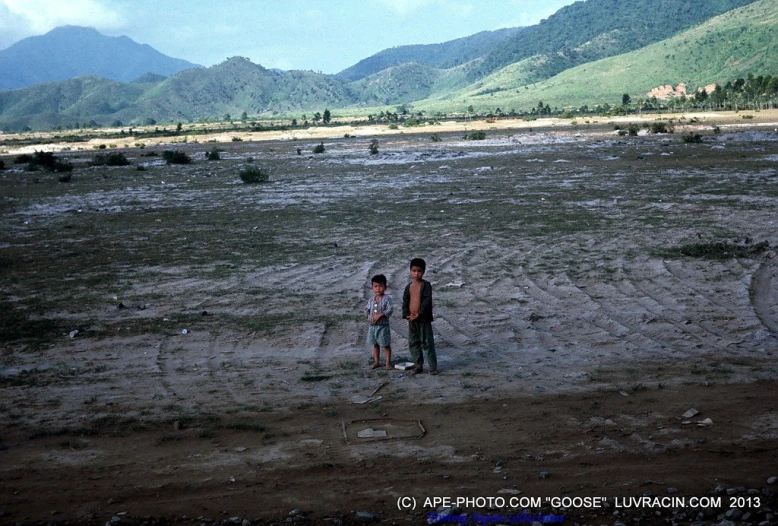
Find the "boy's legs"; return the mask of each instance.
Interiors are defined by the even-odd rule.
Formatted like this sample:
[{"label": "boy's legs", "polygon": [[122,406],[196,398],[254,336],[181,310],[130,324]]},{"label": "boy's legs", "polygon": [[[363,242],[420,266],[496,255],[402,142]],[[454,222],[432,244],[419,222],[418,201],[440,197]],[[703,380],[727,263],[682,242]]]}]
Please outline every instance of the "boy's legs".
[{"label": "boy's legs", "polygon": [[373,349],[373,358],[374,362],[371,368],[376,369],[380,367],[379,357],[380,349],[379,345],[378,344],[374,344]]},{"label": "boy's legs", "polygon": [[420,372],[423,368],[424,361],[422,352],[423,342],[422,323],[417,320],[413,321],[409,322],[409,332],[408,337],[409,351],[411,355],[411,359],[415,364],[414,372]]},{"label": "boy's legs", "polygon": [[429,365],[430,373],[436,374],[437,370],[437,360],[435,348],[433,332],[431,323],[422,323],[422,336],[421,345],[427,357],[427,360]]},{"label": "boy's legs", "polygon": [[384,348],[386,363],[385,367],[389,370],[393,369],[391,359],[392,351],[391,346],[385,346]]}]

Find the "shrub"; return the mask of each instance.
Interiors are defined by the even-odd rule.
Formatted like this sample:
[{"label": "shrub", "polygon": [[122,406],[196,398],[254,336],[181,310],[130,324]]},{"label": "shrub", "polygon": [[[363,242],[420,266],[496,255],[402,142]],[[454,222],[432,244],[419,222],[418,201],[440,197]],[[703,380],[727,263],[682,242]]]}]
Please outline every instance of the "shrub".
[{"label": "shrub", "polygon": [[111,166],[126,166],[131,164],[124,154],[120,152],[112,152],[106,155],[101,154],[96,155],[90,165],[96,166],[100,166],[104,165]]},{"label": "shrub", "polygon": [[640,128],[637,124],[630,124],[628,128],[628,132],[629,136],[637,136]]},{"label": "shrub", "polygon": [[24,154],[17,156],[14,160],[14,164],[28,163],[24,170],[29,171],[35,171],[39,168],[42,167],[50,171],[67,171],[61,166],[70,166],[69,170],[72,170],[72,164],[65,162],[60,162],[52,152],[35,151],[34,155]]},{"label": "shrub", "polygon": [[240,178],[243,182],[247,184],[251,184],[267,182],[269,179],[269,174],[265,171],[258,167],[252,166],[247,166],[241,170],[239,174]]},{"label": "shrub", "polygon": [[191,163],[191,159],[186,153],[179,151],[163,151],[163,158],[166,160],[167,164],[187,164]]},{"label": "shrub", "polygon": [[441,137],[437,134],[433,134],[430,138],[433,142],[440,142],[442,141]]},{"label": "shrub", "polygon": [[664,122],[653,122],[651,125],[651,132],[656,134],[663,133],[669,133],[670,131],[667,124]]},{"label": "shrub", "polygon": [[65,183],[70,182],[72,178],[72,174],[69,172],[65,173],[61,173],[58,177],[59,182]]},{"label": "shrub", "polygon": [[326,149],[322,141],[321,143],[314,147],[313,152],[314,154],[324,153]]},{"label": "shrub", "polygon": [[471,140],[485,140],[486,138],[486,133],[483,131],[473,131],[468,136],[467,134],[466,139]]},{"label": "shrub", "polygon": [[693,133],[689,133],[689,134],[684,136],[683,141],[687,143],[701,143],[702,141],[702,137],[700,134],[696,133],[692,134]]},{"label": "shrub", "polygon": [[396,123],[391,123],[390,125],[389,123],[388,129],[395,130],[399,129]]},{"label": "shrub", "polygon": [[235,136],[237,137],[232,137],[232,142],[241,142],[244,140],[240,137]]},{"label": "shrub", "polygon": [[211,151],[206,153],[206,157],[208,161],[220,160],[220,153],[219,151],[215,146]]},{"label": "shrub", "polygon": [[369,151],[371,155],[374,155],[379,153],[378,146],[378,141],[377,139],[373,139],[370,144],[369,147]]},{"label": "shrub", "polygon": [[4,161],[0,159],[0,171],[5,169],[5,163]]}]

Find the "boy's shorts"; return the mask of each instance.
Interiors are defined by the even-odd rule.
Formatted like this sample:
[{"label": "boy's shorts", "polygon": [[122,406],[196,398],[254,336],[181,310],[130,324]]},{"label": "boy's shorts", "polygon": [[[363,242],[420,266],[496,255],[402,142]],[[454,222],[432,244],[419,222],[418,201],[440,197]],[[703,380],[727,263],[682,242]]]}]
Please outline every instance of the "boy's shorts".
[{"label": "boy's shorts", "polygon": [[368,327],[367,342],[370,345],[377,345],[381,347],[390,347],[391,345],[390,327],[387,325],[372,325]]}]

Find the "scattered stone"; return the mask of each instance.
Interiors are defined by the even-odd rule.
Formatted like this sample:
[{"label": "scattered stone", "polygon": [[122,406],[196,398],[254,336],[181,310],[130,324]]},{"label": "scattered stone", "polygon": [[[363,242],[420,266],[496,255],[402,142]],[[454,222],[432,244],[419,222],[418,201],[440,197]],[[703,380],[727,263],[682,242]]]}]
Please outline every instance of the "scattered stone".
[{"label": "scattered stone", "polygon": [[188,329],[183,329],[181,333],[183,334],[187,334],[188,333]]},{"label": "scattered stone", "polygon": [[774,484],[778,483],[778,476],[772,476],[767,479],[767,484],[773,485]]},{"label": "scattered stone", "polygon": [[77,330],[73,330],[69,333],[69,337],[71,338],[75,338],[80,332],[80,331],[76,329]]},{"label": "scattered stone", "polygon": [[357,433],[358,438],[365,438],[384,437],[388,436],[386,430],[375,430],[371,428],[367,428],[362,430]]},{"label": "scattered stone", "polygon": [[355,519],[364,522],[379,522],[380,520],[379,516],[373,513],[362,511],[356,511],[355,514]]},{"label": "scattered stone", "polygon": [[545,479],[549,477],[550,473],[546,471],[541,471],[539,474],[539,478],[541,479]]},{"label": "scattered stone", "polygon": [[689,419],[699,414],[699,413],[700,412],[693,408],[691,408],[680,417],[684,419]]},{"label": "scattered stone", "polygon": [[697,422],[697,426],[700,427],[706,427],[712,425],[713,423],[712,419],[708,418],[705,419]]},{"label": "scattered stone", "polygon": [[676,494],[678,493],[678,489],[673,487],[668,487],[667,489],[667,493],[670,494]]}]

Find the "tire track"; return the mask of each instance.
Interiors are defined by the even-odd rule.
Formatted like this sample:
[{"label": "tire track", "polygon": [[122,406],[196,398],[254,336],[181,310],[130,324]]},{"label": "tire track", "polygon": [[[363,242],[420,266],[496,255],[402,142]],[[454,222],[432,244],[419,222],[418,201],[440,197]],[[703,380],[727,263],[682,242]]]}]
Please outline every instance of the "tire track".
[{"label": "tire track", "polygon": [[749,288],[751,302],[756,315],[764,326],[771,332],[774,337],[778,337],[778,272],[775,266],[764,262],[753,274],[751,284]]}]

